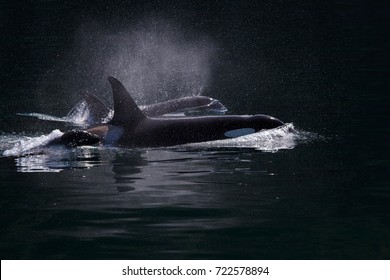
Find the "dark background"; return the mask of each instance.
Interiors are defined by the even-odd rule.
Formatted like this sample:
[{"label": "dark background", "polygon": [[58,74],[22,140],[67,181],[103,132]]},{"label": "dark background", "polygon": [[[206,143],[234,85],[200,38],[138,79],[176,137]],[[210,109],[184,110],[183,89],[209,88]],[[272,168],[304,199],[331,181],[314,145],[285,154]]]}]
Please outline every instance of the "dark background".
[{"label": "dark background", "polygon": [[[107,32],[118,33],[140,23],[145,17],[168,18],[184,27],[188,38],[201,35],[212,39],[217,49],[213,60],[212,80],[204,93],[220,99],[234,112],[243,113],[261,111],[268,111],[284,120],[303,125],[306,129],[323,127],[334,118],[355,118],[362,114],[385,114],[386,107],[379,99],[388,100],[386,92],[389,85],[386,71],[389,59],[387,5],[378,3],[323,1],[115,1],[3,1],[1,5],[1,107],[3,117],[16,111],[30,111],[43,110],[47,113],[64,113],[69,107],[69,102],[75,102],[76,96],[68,100],[64,96],[71,83],[73,94],[89,89],[94,85],[87,81],[91,75],[74,62],[83,57],[75,47],[77,39],[75,35],[82,25],[97,24]],[[352,105],[355,116],[345,115],[347,107],[350,111]],[[68,79],[69,73],[78,71],[81,75]],[[9,98],[21,99],[18,103],[6,102]],[[45,98],[47,102],[38,100]],[[383,124],[379,118],[378,123]]]}]

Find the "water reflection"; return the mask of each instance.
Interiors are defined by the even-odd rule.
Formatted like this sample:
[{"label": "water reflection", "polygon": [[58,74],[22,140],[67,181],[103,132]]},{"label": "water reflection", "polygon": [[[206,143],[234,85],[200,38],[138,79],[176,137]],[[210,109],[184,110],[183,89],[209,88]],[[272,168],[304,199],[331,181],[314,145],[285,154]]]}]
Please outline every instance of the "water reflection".
[{"label": "water reflection", "polygon": [[[54,172],[62,171],[66,177],[66,190],[94,195],[101,186],[101,191],[112,193],[120,193],[124,194],[115,198],[121,200],[126,204],[131,199],[131,205],[142,207],[156,207],[170,205],[180,205],[197,207],[208,206],[218,207],[221,203],[215,192],[231,185],[236,186],[245,186],[247,178],[242,176],[261,174],[273,174],[272,165],[267,161],[252,162],[251,150],[246,151],[237,149],[226,150],[192,150],[170,149],[132,150],[86,148],[58,151],[51,153],[29,156],[16,159],[18,171],[32,172],[37,171],[43,172],[47,171]],[[99,209],[104,204],[99,199]],[[125,192],[131,192],[131,196],[127,196]],[[230,176],[234,180],[225,180]],[[111,207],[109,200],[106,207]],[[92,203],[87,203],[89,208]]]},{"label": "water reflection", "polygon": [[[249,176],[267,175],[267,168],[271,166],[268,161],[252,161],[252,152],[243,150],[181,150],[165,149],[143,150],[128,150],[84,148],[83,149],[65,150],[52,154],[36,155],[15,159],[20,171],[33,172],[39,170],[53,172],[63,171],[60,176],[48,177],[43,174],[39,178],[47,184],[55,187],[51,189],[49,197],[55,196],[54,202],[47,203],[44,208],[53,216],[45,218],[44,233],[54,236],[74,236],[93,238],[105,236],[133,238],[135,233],[139,239],[142,230],[156,231],[163,235],[171,231],[206,230],[228,228],[244,225],[249,221],[230,215],[231,211],[241,211],[242,199],[248,200],[249,204],[261,197],[262,190],[254,191],[253,186],[248,188]],[[61,220],[67,224],[65,230],[61,224]],[[253,197],[247,197],[248,192],[253,192]],[[271,201],[278,202],[273,197]],[[44,200],[45,196],[38,199]]]},{"label": "water reflection", "polygon": [[[232,253],[238,258],[257,258],[264,256],[279,258],[283,256],[307,256],[307,250],[314,250],[311,246],[298,246],[303,239],[316,240],[319,230],[328,233],[334,230],[314,226],[314,231],[304,230],[325,218],[332,224],[332,214],[337,217],[339,202],[344,196],[348,183],[345,178],[354,177],[336,170],[347,170],[337,159],[338,153],[329,153],[329,149],[318,149],[315,156],[309,157],[303,149],[266,153],[252,149],[225,148],[221,149],[145,149],[132,150],[86,147],[72,150],[47,150],[44,154],[28,156],[15,159],[19,171],[29,171],[17,174],[9,165],[13,162],[8,158],[2,160],[3,167],[0,171],[6,184],[1,189],[2,209],[13,209],[2,213],[2,224],[7,230],[2,236],[4,250],[11,249],[17,252],[16,257],[73,258],[221,258]],[[295,244],[294,250],[283,253],[284,248],[278,239],[284,240],[284,244]],[[33,173],[34,170],[62,171],[60,172]],[[349,191],[348,197],[355,195]],[[280,253],[274,253],[277,247]],[[24,245],[16,249],[18,244]]]},{"label": "water reflection", "polygon": [[17,158],[15,161],[17,167],[17,171],[20,172],[59,172],[63,169],[55,168],[52,166],[50,166],[50,159],[48,155],[40,154],[39,155],[35,155]]},{"label": "water reflection", "polygon": [[68,169],[78,169],[89,168],[101,164],[101,156],[97,149],[91,148],[81,148],[70,150],[63,148],[56,147],[54,148],[44,148],[41,153],[28,155],[16,158],[15,162],[18,172],[59,172]]},{"label": "water reflection", "polygon": [[[182,258],[189,255],[202,258],[224,256],[228,250],[219,243],[222,237],[224,243],[235,240],[234,250],[247,258],[249,253],[257,257],[259,245],[253,245],[250,240],[258,243],[258,235],[271,230],[280,219],[285,224],[291,215],[305,213],[307,207],[311,215],[321,209],[317,203],[313,208],[309,203],[301,204],[301,194],[316,192],[296,174],[306,174],[296,168],[295,149],[272,153],[259,151],[255,148],[216,148],[207,146],[202,146],[149,149],[124,149],[105,147],[86,147],[71,149],[55,147],[46,147],[38,154],[15,158],[15,163],[22,187],[4,191],[4,195],[17,202],[12,208],[23,214],[21,219],[13,213],[5,213],[10,223],[8,227],[10,234],[5,236],[5,240],[20,242],[26,232],[37,237],[30,240],[31,244],[21,251],[28,255],[56,258],[80,258],[78,248],[69,249],[69,245],[82,244],[87,247],[86,258],[159,258],[163,257]],[[194,239],[216,245],[217,252],[207,246],[200,250],[192,247]],[[246,250],[239,244],[237,236],[247,236]],[[7,173],[7,180],[15,184],[12,173]],[[99,250],[103,243],[105,251]],[[71,251],[63,252],[64,248]]]}]

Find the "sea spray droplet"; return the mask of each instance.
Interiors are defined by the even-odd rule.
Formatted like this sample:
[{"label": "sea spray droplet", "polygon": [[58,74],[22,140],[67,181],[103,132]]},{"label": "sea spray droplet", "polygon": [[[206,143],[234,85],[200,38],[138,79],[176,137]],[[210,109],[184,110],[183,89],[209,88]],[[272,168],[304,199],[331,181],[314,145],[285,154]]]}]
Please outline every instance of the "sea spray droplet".
[{"label": "sea spray droplet", "polygon": [[62,136],[63,134],[64,133],[57,129],[53,130],[50,134],[37,137],[32,137],[25,140],[21,140],[14,145],[15,146],[10,149],[6,150],[3,152],[3,156],[20,156],[28,153],[35,149],[43,146],[47,144],[51,141]]}]

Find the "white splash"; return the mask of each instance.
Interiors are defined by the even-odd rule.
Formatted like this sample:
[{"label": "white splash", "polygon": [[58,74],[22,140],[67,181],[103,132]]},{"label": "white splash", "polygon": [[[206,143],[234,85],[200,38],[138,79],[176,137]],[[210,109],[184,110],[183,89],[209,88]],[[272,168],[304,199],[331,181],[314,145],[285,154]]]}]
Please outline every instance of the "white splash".
[{"label": "white splash", "polygon": [[37,153],[41,147],[45,146],[47,144],[51,141],[63,135],[63,134],[64,133],[57,129],[58,130],[53,130],[50,134],[46,135],[42,135],[37,137],[27,137],[15,143],[13,147],[4,151],[3,156],[11,157],[12,156],[20,156],[33,153]]},{"label": "white splash", "polygon": [[84,127],[96,123],[105,123],[111,120],[113,116],[113,110],[110,110],[107,116],[104,116],[100,119],[95,119],[91,113],[91,109],[90,109],[86,100],[81,100],[74,106],[66,116],[62,117],[58,117],[45,114],[37,113],[18,113],[17,115],[36,118],[40,120],[48,121],[61,122],[66,123],[73,126],[79,126]]},{"label": "white splash", "polygon": [[212,141],[190,144],[183,145],[180,147],[203,148],[253,148],[259,150],[273,152],[284,149],[292,149],[296,146],[298,142],[306,139],[305,133],[301,133],[295,129],[293,123],[288,123],[280,127],[272,129],[259,131],[259,132],[235,138],[231,139]]},{"label": "white splash", "polygon": [[74,124],[84,125],[89,123],[90,121],[90,110],[86,101],[82,100],[83,101],[78,102],[67,115],[67,116],[63,118],[65,121]]},{"label": "white splash", "polygon": [[66,122],[72,125],[77,126],[87,126],[92,124],[103,123],[107,123],[112,119],[114,112],[113,110],[107,109],[108,111],[107,115],[103,114],[106,112],[97,112],[99,116],[96,116],[96,112],[94,115],[92,112],[93,110],[85,99],[83,99],[76,104],[66,116],[61,118]]}]

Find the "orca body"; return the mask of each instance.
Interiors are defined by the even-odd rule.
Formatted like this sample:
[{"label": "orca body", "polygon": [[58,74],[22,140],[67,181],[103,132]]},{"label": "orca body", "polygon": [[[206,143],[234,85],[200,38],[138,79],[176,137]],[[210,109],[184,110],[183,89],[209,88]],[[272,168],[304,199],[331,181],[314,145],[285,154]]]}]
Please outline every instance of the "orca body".
[{"label": "orca body", "polygon": [[[204,112],[208,114],[224,114],[228,109],[219,102],[219,101],[213,98],[205,96],[194,96],[190,97],[185,97],[157,103],[148,105],[141,105],[139,107],[144,114],[149,117],[159,117],[167,114],[183,112],[185,114],[200,114]],[[101,120],[106,118],[110,115],[111,111],[98,97],[89,93],[84,94],[84,99],[86,102],[91,116],[93,120]]]},{"label": "orca body", "polygon": [[185,97],[171,100],[154,104],[148,105],[140,106],[141,111],[148,117],[157,117],[173,113],[183,113],[183,115],[189,115],[210,114],[214,114],[218,115],[223,114],[227,111],[227,108],[221,104],[218,100],[205,96],[195,96],[191,97]]},{"label": "orca body", "polygon": [[[246,135],[265,129],[270,129],[278,127],[285,123],[273,117],[265,115],[254,115],[250,116],[244,115],[205,116],[197,117],[167,118],[154,118],[146,116],[136,104],[122,84],[115,78],[109,76],[108,80],[112,88],[114,100],[114,115],[112,119],[109,123],[100,125],[78,133],[72,131],[65,134],[55,142],[59,145],[64,138],[64,144],[69,143],[75,144],[76,146],[80,143],[91,143],[99,140],[102,144],[124,147],[156,147],[171,146],[192,143],[219,140]],[[71,139],[74,137],[81,138],[85,137],[87,139]]]},{"label": "orca body", "polygon": [[[119,146],[136,147],[152,147],[171,146],[192,143],[219,140],[238,137],[254,133],[263,129],[271,129],[283,125],[278,120],[272,119],[265,115],[256,115],[254,116],[216,116],[166,119],[158,118],[147,118],[138,122],[137,126],[123,126],[123,130],[117,140],[115,144]],[[112,127],[109,126],[107,136],[111,136]],[[239,133],[233,136],[229,136],[229,133],[237,131]],[[106,135],[101,139],[105,140]]]}]

